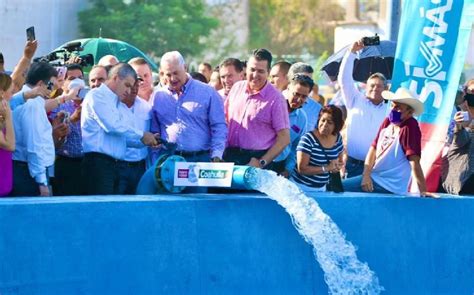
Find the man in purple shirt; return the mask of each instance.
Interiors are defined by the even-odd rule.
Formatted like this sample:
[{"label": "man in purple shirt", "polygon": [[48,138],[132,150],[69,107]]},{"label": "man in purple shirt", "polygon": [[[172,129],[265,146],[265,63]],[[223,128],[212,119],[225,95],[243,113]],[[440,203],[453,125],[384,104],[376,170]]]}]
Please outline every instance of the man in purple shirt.
[{"label": "man in purple shirt", "polygon": [[272,160],[279,155],[290,142],[289,117],[286,101],[283,96],[268,80],[272,56],[267,49],[256,49],[250,57],[247,64],[247,80],[238,82],[231,89],[226,101],[226,116],[228,123],[229,132],[224,160],[241,165],[248,165],[256,167],[272,169]]},{"label": "man in purple shirt", "polygon": [[[66,102],[60,105],[49,114],[50,121],[59,119],[68,125],[70,131],[67,136],[58,138],[56,149],[56,157],[54,169],[54,178],[52,178],[53,193],[58,196],[79,195],[83,194],[83,183],[81,177],[77,177],[80,174],[83,157],[81,128],[80,124],[81,108],[82,100],[79,100],[79,96],[74,99]],[[83,81],[83,70],[81,66],[77,64],[72,64],[67,66],[65,78],[65,83],[63,87],[64,92],[68,91],[69,87],[74,88],[83,88],[85,84]]]},{"label": "man in purple shirt", "polygon": [[[164,53],[161,59],[160,70],[162,77],[165,86],[155,93],[152,111],[151,133],[159,133],[161,140],[175,145],[174,150],[169,150],[170,144],[164,145],[157,151],[161,154],[165,153],[183,156],[188,162],[198,162],[221,161],[224,151],[227,133],[222,100],[218,93],[210,86],[199,81],[192,79],[186,71],[184,59],[180,53],[176,51]],[[156,151],[154,157],[156,160]]]}]

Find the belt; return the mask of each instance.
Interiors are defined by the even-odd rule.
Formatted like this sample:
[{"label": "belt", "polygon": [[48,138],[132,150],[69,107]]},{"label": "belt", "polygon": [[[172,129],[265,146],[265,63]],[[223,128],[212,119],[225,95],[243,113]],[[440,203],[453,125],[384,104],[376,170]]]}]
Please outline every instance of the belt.
[{"label": "belt", "polygon": [[232,152],[250,153],[256,153],[267,152],[268,150],[269,149],[261,150],[254,150],[244,149],[236,147],[229,147],[225,149],[227,150],[225,151]]},{"label": "belt", "polygon": [[352,162],[360,165],[364,165],[365,163],[365,161],[355,159],[355,158],[348,156],[348,162]]},{"label": "belt", "polygon": [[120,160],[119,160],[112,157],[108,155],[102,153],[94,152],[86,152],[88,153],[84,153],[84,157],[87,158],[98,158],[110,161],[110,162],[114,162],[116,163],[121,162],[125,162]]},{"label": "belt", "polygon": [[178,155],[184,157],[191,157],[203,155],[211,153],[208,151],[210,150],[193,151],[194,152],[186,151],[180,151],[176,150],[175,152],[174,150],[174,155]]},{"label": "belt", "polygon": [[121,165],[130,167],[145,166],[145,160],[135,161],[126,161],[118,160],[117,162]]},{"label": "belt", "polygon": [[23,161],[15,160],[13,160],[13,164],[14,163],[20,166],[26,166],[27,168],[28,164],[28,163]]},{"label": "belt", "polygon": [[78,162],[82,162],[83,158],[84,157],[71,157],[60,155],[56,155],[56,160],[61,159],[68,160],[66,161]]}]

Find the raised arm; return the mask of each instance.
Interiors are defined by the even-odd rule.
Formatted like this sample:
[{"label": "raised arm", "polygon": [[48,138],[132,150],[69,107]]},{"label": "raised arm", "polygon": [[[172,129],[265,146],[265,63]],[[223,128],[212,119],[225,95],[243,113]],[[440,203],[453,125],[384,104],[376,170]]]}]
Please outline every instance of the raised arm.
[{"label": "raised arm", "polygon": [[25,82],[26,78],[26,73],[29,67],[33,56],[36,51],[38,44],[36,39],[32,41],[27,41],[24,50],[23,55],[18,63],[15,68],[11,76],[13,81],[14,87],[13,93],[17,92],[21,89]]},{"label": "raised arm", "polygon": [[353,75],[354,62],[356,57],[356,52],[364,47],[363,42],[360,40],[353,43],[342,59],[339,70],[338,80],[341,90],[344,103],[347,108],[352,108],[357,95],[360,93],[354,84]]}]

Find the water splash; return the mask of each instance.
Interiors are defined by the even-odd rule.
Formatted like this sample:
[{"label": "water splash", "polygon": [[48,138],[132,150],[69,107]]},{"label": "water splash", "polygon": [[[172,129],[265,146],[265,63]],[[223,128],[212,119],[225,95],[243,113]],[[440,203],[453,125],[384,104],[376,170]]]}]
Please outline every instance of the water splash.
[{"label": "water splash", "polygon": [[271,171],[256,169],[252,169],[246,178],[249,186],[266,194],[284,208],[289,213],[296,228],[306,241],[312,245],[314,253],[324,273],[324,278],[331,294],[378,294],[385,289],[379,285],[378,279],[373,271],[371,271],[367,264],[361,262],[357,259],[355,247],[345,239],[344,235],[328,215],[323,212],[315,200],[308,197],[293,183]]}]

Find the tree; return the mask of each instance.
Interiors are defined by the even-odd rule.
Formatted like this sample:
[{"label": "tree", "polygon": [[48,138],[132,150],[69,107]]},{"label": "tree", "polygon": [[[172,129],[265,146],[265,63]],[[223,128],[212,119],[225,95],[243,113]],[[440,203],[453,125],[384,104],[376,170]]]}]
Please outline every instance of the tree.
[{"label": "tree", "polygon": [[249,47],[252,48],[264,47],[270,49],[275,56],[281,56],[286,54],[299,55],[308,53],[314,55],[318,55],[326,51],[332,52],[335,21],[343,19],[344,15],[343,9],[333,1],[323,0],[295,0],[291,1],[279,0],[250,0],[250,28]]},{"label": "tree", "polygon": [[85,37],[97,37],[101,29],[103,37],[118,39],[130,43],[152,56],[160,56],[165,52],[172,50],[178,50],[185,56],[200,54],[206,47],[202,37],[209,35],[210,31],[218,26],[218,19],[206,16],[204,12],[206,8],[204,1],[200,0],[176,0],[172,1],[160,0],[91,0],[91,8],[79,12],[80,33]]}]

